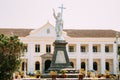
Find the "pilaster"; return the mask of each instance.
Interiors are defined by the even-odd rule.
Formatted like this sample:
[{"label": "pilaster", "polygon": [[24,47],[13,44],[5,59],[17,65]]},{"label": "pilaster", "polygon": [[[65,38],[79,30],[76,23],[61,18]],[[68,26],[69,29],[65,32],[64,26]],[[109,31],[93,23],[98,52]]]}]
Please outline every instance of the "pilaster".
[{"label": "pilaster", "polygon": [[100,62],[101,69],[101,73],[104,74],[105,70],[105,44],[101,44],[101,59],[100,60],[101,64]]},{"label": "pilaster", "polygon": [[113,63],[114,74],[116,74],[118,69],[118,65],[117,52],[117,44],[112,44],[114,45],[113,49],[114,47],[114,51],[112,52],[114,52],[114,56]]},{"label": "pilaster", "polygon": [[33,59],[34,51],[34,46],[36,46],[32,43],[28,44],[29,48],[28,46],[28,52],[29,50],[28,55],[29,53],[28,62],[28,73],[30,73],[34,71],[34,57]]},{"label": "pilaster", "polygon": [[94,59],[90,58],[88,60],[88,65],[89,65],[88,69],[91,70],[93,70],[93,60]]},{"label": "pilaster", "polygon": [[77,57],[76,62],[77,67],[76,65],[77,70],[79,70],[81,65],[80,66],[81,62],[79,57]]},{"label": "pilaster", "polygon": [[79,56],[80,54],[80,44],[78,43],[76,43],[76,51]]},{"label": "pilaster", "polygon": [[92,43],[89,43],[89,54],[88,52],[89,56],[88,63],[88,68],[89,70],[93,70],[93,56],[92,58],[93,52],[92,47]]}]

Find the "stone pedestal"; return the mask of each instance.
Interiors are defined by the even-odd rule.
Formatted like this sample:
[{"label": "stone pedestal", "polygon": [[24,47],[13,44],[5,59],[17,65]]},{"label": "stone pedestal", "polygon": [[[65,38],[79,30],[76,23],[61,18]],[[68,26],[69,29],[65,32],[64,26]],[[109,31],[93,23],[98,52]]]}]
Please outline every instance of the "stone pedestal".
[{"label": "stone pedestal", "polygon": [[71,68],[71,67],[68,56],[66,49],[66,44],[68,43],[64,40],[56,40],[54,43],[54,51],[52,59],[51,65],[49,69],[51,72],[51,70],[54,71],[58,71],[65,68]]}]

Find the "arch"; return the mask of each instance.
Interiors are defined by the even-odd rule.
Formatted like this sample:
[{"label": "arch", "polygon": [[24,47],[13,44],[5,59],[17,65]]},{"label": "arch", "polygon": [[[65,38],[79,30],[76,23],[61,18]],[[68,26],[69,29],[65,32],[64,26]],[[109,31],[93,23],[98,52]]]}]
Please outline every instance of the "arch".
[{"label": "arch", "polygon": [[110,71],[108,70],[110,70],[109,62],[106,62],[106,70]]},{"label": "arch", "polygon": [[24,68],[25,62],[22,62],[22,71],[24,71]]},{"label": "arch", "polygon": [[81,62],[81,68],[85,70],[86,70],[86,66],[85,62]]},{"label": "arch", "polygon": [[70,64],[72,67],[73,69],[74,67],[74,63],[72,62],[70,62]]},{"label": "arch", "polygon": [[93,62],[93,68],[96,72],[98,69],[98,67],[97,62]]},{"label": "arch", "polygon": [[51,62],[51,60],[46,60],[45,63],[45,71],[49,69]]},{"label": "arch", "polygon": [[35,64],[35,70],[40,70],[40,65],[39,61],[36,61]]},{"label": "arch", "polygon": [[[21,68],[23,72],[26,68],[26,72],[27,70],[27,63],[26,62],[22,62],[22,68]],[[25,66],[26,66],[26,67],[25,68]]]}]

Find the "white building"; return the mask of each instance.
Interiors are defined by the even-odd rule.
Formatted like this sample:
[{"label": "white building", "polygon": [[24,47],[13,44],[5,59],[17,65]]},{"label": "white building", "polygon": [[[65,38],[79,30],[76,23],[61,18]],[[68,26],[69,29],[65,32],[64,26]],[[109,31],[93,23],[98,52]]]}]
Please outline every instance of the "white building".
[{"label": "white building", "polygon": [[[72,67],[78,70],[82,68],[90,70],[95,70],[100,73],[104,73],[106,71],[104,70],[109,70],[111,74],[115,74],[117,70],[117,44],[115,43],[116,37],[116,31],[112,30],[78,30],[70,29],[66,29],[63,31],[63,35],[65,39],[68,43],[67,46],[67,50],[68,54]],[[52,26],[49,22],[47,23],[38,29],[34,30],[30,29],[0,29],[0,33],[9,34],[12,32],[13,33],[19,36],[19,38],[25,45],[25,57],[21,57],[22,60],[21,65],[21,70],[25,70],[25,65],[26,63],[26,67],[27,73],[32,73],[36,70],[40,70],[43,74],[49,67],[51,62],[52,56],[54,49],[53,42],[54,42],[56,37],[55,32],[53,24]],[[118,42],[118,46],[120,49],[120,42]],[[119,62],[119,71],[120,69],[120,60]],[[119,31],[119,35],[120,37],[120,33]]]}]

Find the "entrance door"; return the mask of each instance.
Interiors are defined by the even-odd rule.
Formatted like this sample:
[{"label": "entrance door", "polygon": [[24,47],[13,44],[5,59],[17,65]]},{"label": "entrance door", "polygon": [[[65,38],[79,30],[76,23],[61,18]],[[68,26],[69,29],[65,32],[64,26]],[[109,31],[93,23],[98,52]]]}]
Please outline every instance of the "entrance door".
[{"label": "entrance door", "polygon": [[51,60],[46,60],[45,63],[45,70],[46,72],[49,68],[51,63]]}]

